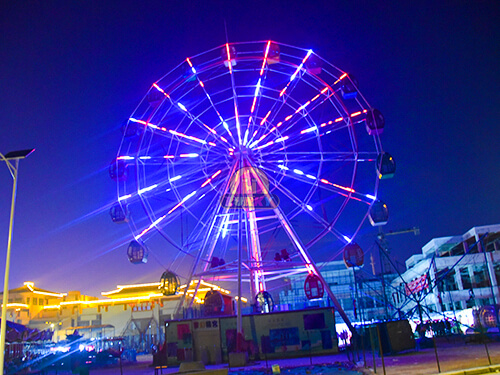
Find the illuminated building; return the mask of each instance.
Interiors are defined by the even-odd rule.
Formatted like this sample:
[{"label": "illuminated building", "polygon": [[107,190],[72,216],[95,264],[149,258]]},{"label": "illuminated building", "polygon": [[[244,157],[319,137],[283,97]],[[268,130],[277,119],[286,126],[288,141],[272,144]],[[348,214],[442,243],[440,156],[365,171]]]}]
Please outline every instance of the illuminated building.
[{"label": "illuminated building", "polygon": [[35,287],[33,282],[28,281],[24,282],[23,286],[18,288],[9,290],[9,298],[7,306],[7,319],[20,324],[27,325],[33,317],[34,317],[47,306],[53,304],[57,304],[65,300],[67,293],[55,293]]},{"label": "illuminated building", "polygon": [[432,239],[422,249],[422,253],[413,255],[406,260],[406,272],[392,281],[393,295],[393,303],[405,313],[419,320],[421,315],[424,320],[430,318],[428,314],[448,312],[454,313],[460,310],[485,306],[500,303],[500,224],[495,225],[474,227],[462,235],[437,238]]},{"label": "illuminated building", "polygon": [[[126,285],[118,285],[114,290],[102,292],[102,298],[86,296],[77,291],[72,291],[65,293],[56,293],[36,288],[32,282],[25,282],[23,287],[11,290],[8,316],[9,320],[40,330],[50,329],[54,332],[53,341],[65,340],[67,334],[72,334],[75,330],[84,337],[92,338],[119,336],[124,337],[127,347],[135,348],[140,351],[149,350],[152,344],[156,344],[164,340],[164,321],[172,319],[180,299],[187,285],[180,285],[175,295],[163,295],[160,282]],[[202,306],[205,294],[209,291],[217,291],[230,302],[229,291],[212,284],[202,281],[193,302],[198,306]],[[187,297],[193,297],[198,280],[192,280],[187,293]]]},{"label": "illuminated building", "polygon": [[[344,263],[340,261],[328,262],[319,264],[322,274],[349,318],[354,322],[362,320],[394,319],[408,315],[420,319],[417,307],[417,299],[420,306],[434,316],[446,311],[450,313],[469,308],[477,308],[500,303],[500,224],[495,225],[474,227],[462,235],[431,239],[422,249],[422,253],[413,255],[406,260],[406,270],[400,277],[396,274],[383,274],[384,284],[381,279],[382,275],[373,276],[362,267],[357,269],[345,267]],[[329,299],[325,296],[315,300],[307,300],[304,288],[304,277],[297,276],[289,279],[286,285],[279,291],[279,310],[329,306]],[[430,317],[423,312],[423,320]]]}]

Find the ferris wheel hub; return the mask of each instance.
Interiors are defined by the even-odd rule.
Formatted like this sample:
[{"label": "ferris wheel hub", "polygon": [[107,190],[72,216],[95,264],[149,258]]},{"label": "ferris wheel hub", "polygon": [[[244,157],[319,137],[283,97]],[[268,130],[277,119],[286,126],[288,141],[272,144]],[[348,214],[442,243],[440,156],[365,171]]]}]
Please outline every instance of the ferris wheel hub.
[{"label": "ferris wheel hub", "polygon": [[240,159],[238,158],[246,159],[253,156],[253,150],[249,148],[246,146],[241,145],[234,151],[233,155],[232,155],[234,159]]}]

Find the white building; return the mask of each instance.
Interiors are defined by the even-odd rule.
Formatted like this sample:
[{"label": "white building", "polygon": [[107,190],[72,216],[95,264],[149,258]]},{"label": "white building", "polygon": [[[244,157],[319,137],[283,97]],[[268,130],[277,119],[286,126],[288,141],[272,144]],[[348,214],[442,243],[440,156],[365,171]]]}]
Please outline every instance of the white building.
[{"label": "white building", "polygon": [[406,262],[406,270],[403,274],[392,281],[392,296],[394,304],[406,314],[418,318],[424,308],[430,313],[435,312],[454,311],[474,307],[478,307],[500,303],[500,224],[487,226],[474,227],[462,235],[431,239],[422,249],[422,253],[411,256]]}]

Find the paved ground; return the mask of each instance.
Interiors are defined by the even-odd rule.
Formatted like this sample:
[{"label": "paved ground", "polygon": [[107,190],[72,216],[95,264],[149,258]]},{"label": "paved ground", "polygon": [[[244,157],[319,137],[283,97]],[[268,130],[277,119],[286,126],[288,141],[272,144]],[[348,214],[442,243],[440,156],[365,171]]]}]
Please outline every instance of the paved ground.
[{"label": "paved ground", "polygon": [[[484,344],[468,344],[454,343],[443,341],[437,343],[437,354],[440,366],[440,372],[445,372],[489,365],[487,353]],[[394,374],[403,375],[409,374],[413,375],[422,374],[422,375],[435,374],[439,372],[434,348],[399,355],[386,357],[384,359],[386,370],[386,374],[390,375]],[[500,364],[500,343],[496,342],[487,344],[488,350],[492,364]],[[376,357],[377,374],[383,374],[382,363],[381,358]],[[367,357],[367,365],[373,374],[373,361],[371,354]],[[370,373],[364,370],[363,373]]]},{"label": "paved ground", "polygon": [[[484,344],[465,344],[461,342],[448,342],[444,340],[437,343],[437,350],[441,372],[445,372],[482,366],[487,366],[489,363]],[[429,375],[439,373],[434,349],[430,348],[392,356],[385,356],[384,359],[387,375],[420,375]],[[114,374],[135,375],[154,375],[154,369],[150,366],[152,362],[152,356],[138,356],[138,362],[124,364],[121,372],[119,367],[114,367],[102,369],[94,369],[90,370],[90,375],[109,375]],[[299,358],[282,360],[273,360],[268,362],[267,367],[271,373],[271,365],[278,364],[283,369],[294,367],[325,364],[348,363],[349,359],[345,352],[337,355]],[[374,373],[372,352],[365,352],[366,367],[365,368],[362,352],[357,363],[359,373],[370,374]],[[247,372],[252,373],[266,370],[266,361],[249,364],[246,368],[230,369],[230,374]],[[500,342],[488,343],[488,348],[492,364],[500,364]],[[382,359],[375,355],[376,374],[384,374],[382,366]],[[163,371],[163,374],[169,374],[178,371],[178,367],[172,367]],[[227,368],[227,364],[221,365],[207,366],[207,369]],[[356,373],[349,371],[340,373],[351,374]],[[282,374],[288,372],[284,370]]]}]

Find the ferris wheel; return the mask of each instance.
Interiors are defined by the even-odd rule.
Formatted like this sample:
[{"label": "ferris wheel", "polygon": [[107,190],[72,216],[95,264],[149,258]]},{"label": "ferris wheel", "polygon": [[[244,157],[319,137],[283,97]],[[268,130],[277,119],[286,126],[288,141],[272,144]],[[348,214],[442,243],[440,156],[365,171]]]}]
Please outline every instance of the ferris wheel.
[{"label": "ferris wheel", "polygon": [[117,156],[110,168],[111,177],[117,181],[117,205],[111,210],[113,221],[128,221],[133,234],[133,246],[142,250],[137,262],[144,261],[147,247],[168,265],[168,269],[187,281],[216,280],[220,283],[242,280],[251,296],[262,296],[273,282],[301,272],[314,276],[324,283],[314,259],[328,260],[339,254],[353,239],[368,215],[375,226],[386,219],[386,206],[377,200],[378,180],[391,174],[394,168],[392,156],[383,152],[379,137],[384,127],[384,118],[378,110],[371,107],[359,91],[355,78],[332,65],[312,51],[271,41],[228,43],[186,59],[153,84],[127,122]]}]

